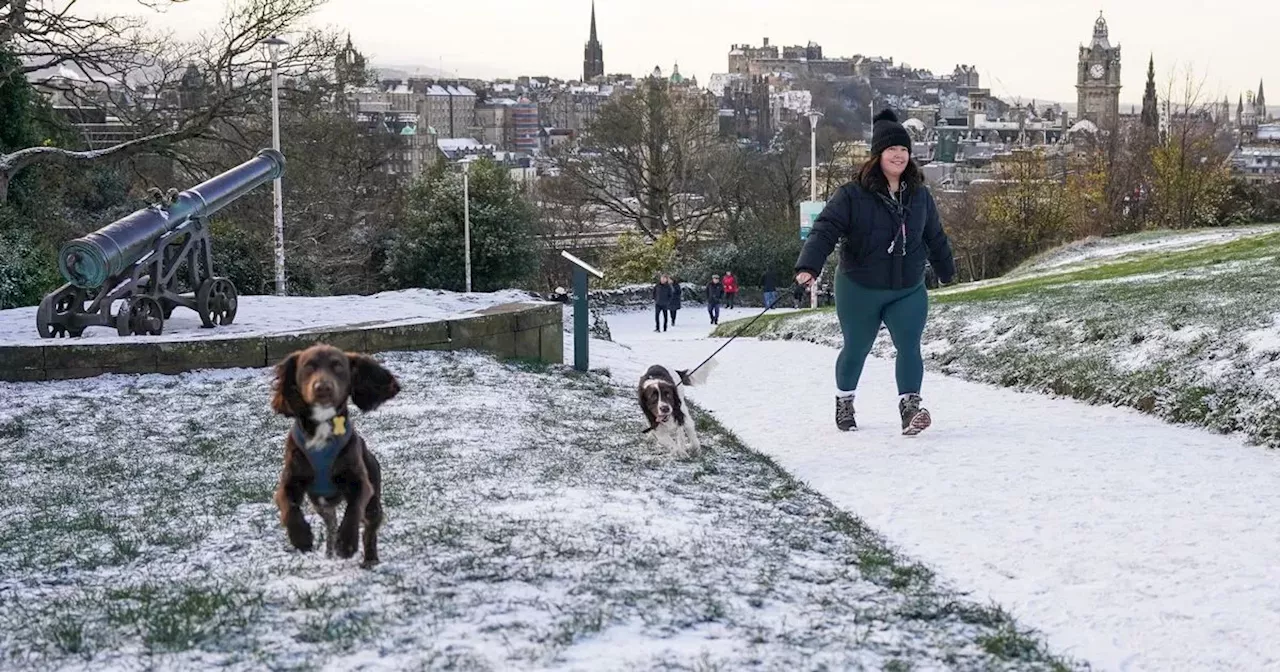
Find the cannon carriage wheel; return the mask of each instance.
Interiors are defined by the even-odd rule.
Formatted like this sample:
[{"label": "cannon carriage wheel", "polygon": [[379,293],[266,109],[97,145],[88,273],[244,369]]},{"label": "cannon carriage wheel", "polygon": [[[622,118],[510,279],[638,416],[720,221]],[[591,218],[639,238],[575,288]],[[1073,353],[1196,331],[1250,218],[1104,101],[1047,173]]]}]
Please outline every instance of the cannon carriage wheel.
[{"label": "cannon carriage wheel", "polygon": [[160,302],[152,297],[144,295],[134,295],[122,303],[116,318],[116,327],[120,336],[139,335],[160,335],[163,331],[164,316]]},{"label": "cannon carriage wheel", "polygon": [[41,300],[37,310],[37,326],[38,332],[42,338],[78,337],[82,335],[84,328],[71,328],[61,323],[58,317],[81,312],[82,304],[78,295],[74,293],[70,294],[50,293]]},{"label": "cannon carriage wheel", "polygon": [[224,326],[231,324],[234,320],[238,307],[237,291],[233,283],[229,279],[222,277],[213,277],[204,279],[197,292],[197,309],[204,327],[211,328],[220,325]]}]

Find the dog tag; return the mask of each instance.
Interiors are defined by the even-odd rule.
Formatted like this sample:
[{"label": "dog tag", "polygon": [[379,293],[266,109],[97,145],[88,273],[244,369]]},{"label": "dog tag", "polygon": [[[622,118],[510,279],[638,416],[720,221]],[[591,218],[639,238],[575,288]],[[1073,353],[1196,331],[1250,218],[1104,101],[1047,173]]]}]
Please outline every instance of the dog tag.
[{"label": "dog tag", "polygon": [[333,430],[335,435],[341,435],[345,434],[345,416],[336,416],[333,420]]}]

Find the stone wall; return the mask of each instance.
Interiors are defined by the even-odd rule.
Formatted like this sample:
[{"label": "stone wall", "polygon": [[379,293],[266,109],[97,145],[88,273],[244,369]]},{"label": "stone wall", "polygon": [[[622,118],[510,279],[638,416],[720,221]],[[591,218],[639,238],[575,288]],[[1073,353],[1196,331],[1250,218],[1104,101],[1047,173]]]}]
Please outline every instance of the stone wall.
[{"label": "stone wall", "polygon": [[271,367],[291,352],[321,341],[346,350],[369,353],[412,350],[456,350],[473,349],[489,352],[501,358],[527,358],[555,364],[564,363],[562,304],[511,303],[495,306],[472,316],[450,320],[399,325],[357,325],[282,335],[166,342],[77,342],[73,339],[49,341],[48,345],[0,346],[0,381],[32,381],[83,378],[108,373],[176,373],[198,369]]}]

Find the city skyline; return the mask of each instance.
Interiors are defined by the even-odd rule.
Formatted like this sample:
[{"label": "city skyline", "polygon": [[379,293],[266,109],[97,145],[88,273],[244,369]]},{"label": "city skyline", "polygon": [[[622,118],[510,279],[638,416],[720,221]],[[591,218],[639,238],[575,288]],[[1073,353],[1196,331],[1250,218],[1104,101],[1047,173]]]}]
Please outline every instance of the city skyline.
[{"label": "city skyline", "polygon": [[[1260,79],[1280,88],[1280,60],[1267,53],[1269,32],[1280,23],[1280,3],[1257,3],[1245,12],[1209,12],[1189,0],[1135,0],[1116,6],[1072,8],[1049,2],[1024,3],[1015,13],[990,0],[978,0],[962,7],[933,0],[921,0],[908,12],[897,12],[884,27],[905,29],[903,34],[857,25],[879,5],[815,0],[801,6],[777,0],[706,0],[696,3],[656,0],[640,3],[596,0],[596,17],[606,73],[648,74],[656,64],[666,73],[678,62],[682,73],[705,83],[712,73],[727,71],[727,53],[733,43],[760,44],[765,36],[778,45],[821,43],[826,56],[884,56],[944,75],[959,63],[977,65],[984,86],[1003,100],[1074,102],[1077,47],[1088,42],[1099,8],[1108,22],[1112,43],[1123,47],[1121,105],[1141,104],[1148,56],[1155,56],[1158,88],[1163,96],[1173,68],[1190,65],[1205,82],[1205,100],[1237,99],[1244,91],[1255,91]],[[319,10],[311,23],[346,30],[374,66],[419,66],[477,79],[544,75],[564,79],[580,79],[590,24],[591,0],[545,0],[535,6],[497,0],[434,6],[428,11],[385,0],[331,0]],[[211,0],[193,0],[157,15],[142,9],[132,0],[89,0],[85,6],[96,12],[142,13],[153,23],[186,38],[215,27],[225,5]],[[849,16],[848,28],[832,16]],[[932,17],[929,21],[911,19],[912,15]]]}]

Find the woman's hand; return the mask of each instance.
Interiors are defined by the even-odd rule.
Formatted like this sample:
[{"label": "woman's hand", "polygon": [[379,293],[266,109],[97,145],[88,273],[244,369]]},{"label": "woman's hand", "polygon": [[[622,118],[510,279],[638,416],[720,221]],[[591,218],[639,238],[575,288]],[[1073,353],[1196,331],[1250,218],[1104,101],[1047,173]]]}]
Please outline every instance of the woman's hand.
[{"label": "woman's hand", "polygon": [[813,281],[814,277],[812,274],[806,271],[801,271],[795,276],[795,280],[798,285],[807,286]]}]

